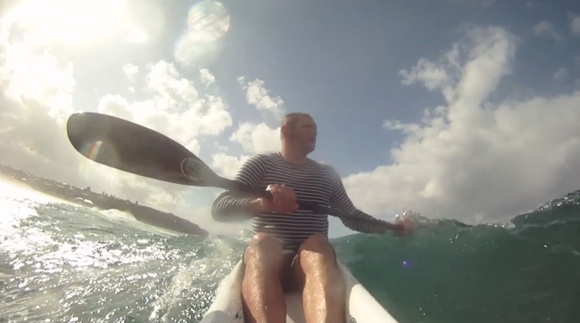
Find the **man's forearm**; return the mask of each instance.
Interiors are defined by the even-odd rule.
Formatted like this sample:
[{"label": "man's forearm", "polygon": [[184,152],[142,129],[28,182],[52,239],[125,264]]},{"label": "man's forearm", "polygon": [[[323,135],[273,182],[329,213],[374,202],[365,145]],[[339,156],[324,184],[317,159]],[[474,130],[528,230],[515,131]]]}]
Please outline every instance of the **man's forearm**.
[{"label": "man's forearm", "polygon": [[342,221],[349,229],[363,233],[372,233],[381,234],[385,233],[390,230],[396,231],[400,230],[400,225],[391,223],[371,216],[357,209],[356,209],[354,213],[358,219],[347,219]]},{"label": "man's forearm", "polygon": [[212,217],[217,221],[224,222],[244,220],[252,217],[260,212],[261,208],[261,203],[260,199],[243,194],[228,192],[224,192],[215,200],[212,206]]}]

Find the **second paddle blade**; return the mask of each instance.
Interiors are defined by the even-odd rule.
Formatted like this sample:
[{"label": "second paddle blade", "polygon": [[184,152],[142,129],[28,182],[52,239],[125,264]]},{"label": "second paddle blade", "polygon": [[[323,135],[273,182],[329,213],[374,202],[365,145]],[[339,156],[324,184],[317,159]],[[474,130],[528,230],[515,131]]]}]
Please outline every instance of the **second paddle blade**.
[{"label": "second paddle blade", "polygon": [[90,112],[72,114],[67,123],[67,131],[69,139],[74,148],[84,156],[96,162],[121,170],[142,176],[183,185],[196,185],[182,174],[181,162],[187,158],[197,158],[183,146],[162,134],[137,124],[112,116]]}]

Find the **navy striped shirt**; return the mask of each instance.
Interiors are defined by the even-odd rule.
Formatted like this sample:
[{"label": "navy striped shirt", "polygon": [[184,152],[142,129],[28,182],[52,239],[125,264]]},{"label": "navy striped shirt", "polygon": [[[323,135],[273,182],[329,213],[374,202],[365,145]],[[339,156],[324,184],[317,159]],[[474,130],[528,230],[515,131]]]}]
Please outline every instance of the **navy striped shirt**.
[{"label": "navy striped shirt", "polygon": [[[372,217],[356,209],[346,193],[340,177],[333,168],[310,159],[303,165],[292,164],[283,159],[280,153],[259,154],[252,157],[242,166],[235,179],[253,189],[264,189],[271,184],[285,184],[293,189],[299,201],[311,202],[343,210],[364,218]],[[252,220],[253,234],[260,232],[271,234],[279,239],[285,249],[296,249],[305,240],[314,233],[321,233],[328,237],[328,214],[317,214],[311,211],[298,209],[294,214],[263,213],[255,215]],[[212,213],[215,219],[223,221],[239,219],[236,215],[245,216],[248,204],[255,197],[247,194],[228,191],[221,194],[214,202],[212,209]],[[360,221],[340,219],[344,225],[353,230],[365,233],[384,233],[387,229]]]}]

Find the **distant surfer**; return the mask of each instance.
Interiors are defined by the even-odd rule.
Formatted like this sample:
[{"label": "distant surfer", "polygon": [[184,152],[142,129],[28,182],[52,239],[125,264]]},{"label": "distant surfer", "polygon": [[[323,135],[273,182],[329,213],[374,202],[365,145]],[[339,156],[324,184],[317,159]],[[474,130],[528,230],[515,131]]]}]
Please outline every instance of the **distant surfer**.
[{"label": "distant surfer", "polygon": [[[303,310],[307,322],[344,322],[345,288],[334,249],[328,240],[328,215],[315,213],[311,211],[298,209],[297,200],[316,203],[352,213],[362,218],[374,218],[356,208],[346,193],[340,176],[331,166],[325,165],[307,157],[316,148],[317,126],[310,114],[290,113],[283,118],[280,132],[282,145],[280,152],[259,154],[247,159],[236,176],[236,180],[252,189],[265,189],[271,192],[273,199],[257,198],[249,194],[229,191],[223,193],[213,202],[212,213],[217,221],[233,221],[242,219],[238,216],[252,216],[253,235],[243,256],[245,271],[242,287],[242,301],[247,322],[285,322],[286,313],[284,297],[284,290],[300,290],[303,295]],[[391,230],[402,237],[414,231],[414,223],[408,218],[402,218],[394,224],[382,220],[379,226],[352,220],[341,220],[345,226],[358,232],[381,234]]]}]

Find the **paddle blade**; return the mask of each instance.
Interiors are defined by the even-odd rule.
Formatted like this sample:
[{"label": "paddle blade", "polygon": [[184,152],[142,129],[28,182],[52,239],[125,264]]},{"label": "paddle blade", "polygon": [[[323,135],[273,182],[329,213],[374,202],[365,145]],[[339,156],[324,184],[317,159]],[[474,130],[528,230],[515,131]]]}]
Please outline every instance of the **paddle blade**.
[{"label": "paddle blade", "polygon": [[169,138],[157,132],[137,124],[112,116],[90,112],[72,114],[69,118],[67,124],[67,133],[72,146],[81,154],[87,158],[104,165],[142,176],[183,185],[199,185],[182,174],[182,161],[189,158],[197,158],[183,146]]}]

